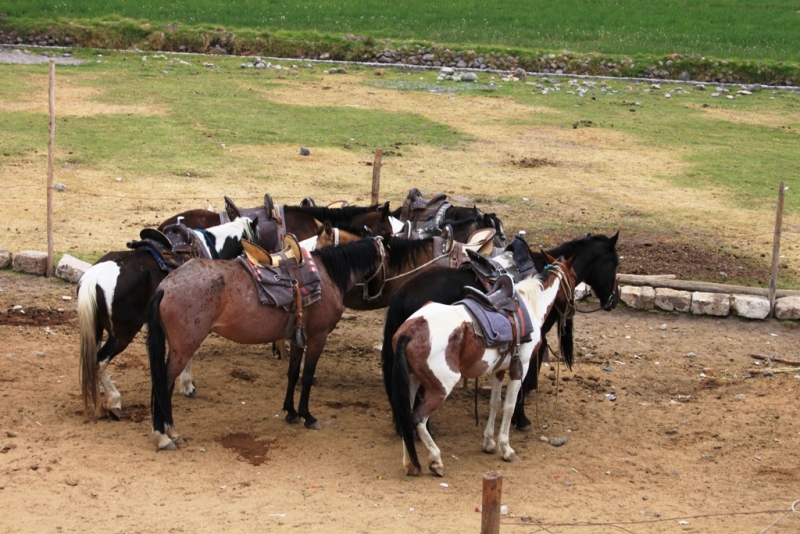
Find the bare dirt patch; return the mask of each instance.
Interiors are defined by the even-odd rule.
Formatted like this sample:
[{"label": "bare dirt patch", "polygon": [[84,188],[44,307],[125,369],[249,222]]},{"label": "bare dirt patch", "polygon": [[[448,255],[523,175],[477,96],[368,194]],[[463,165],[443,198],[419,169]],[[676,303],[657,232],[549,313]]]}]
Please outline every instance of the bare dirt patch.
[{"label": "bare dirt patch", "polygon": [[524,168],[534,168],[550,166],[550,167],[554,167],[559,165],[558,163],[547,158],[525,157],[518,160],[512,160],[511,163],[512,165]]},{"label": "bare dirt patch", "polygon": [[[219,440],[223,447],[230,449],[252,465],[258,466],[267,461],[270,450],[270,445],[274,444],[274,440],[259,440],[250,434],[243,432],[238,432],[224,436]],[[245,483],[247,487],[250,483]]]}]

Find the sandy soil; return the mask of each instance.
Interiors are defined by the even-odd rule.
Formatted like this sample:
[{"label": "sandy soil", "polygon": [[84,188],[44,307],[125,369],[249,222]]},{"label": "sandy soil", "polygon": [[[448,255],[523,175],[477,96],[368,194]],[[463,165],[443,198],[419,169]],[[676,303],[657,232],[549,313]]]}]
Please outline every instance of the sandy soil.
[{"label": "sandy soil", "polygon": [[[800,486],[800,428],[796,416],[800,369],[770,377],[747,378],[755,365],[750,353],[793,357],[800,349],[795,325],[619,310],[578,316],[576,337],[582,356],[573,370],[544,368],[539,423],[552,425],[544,430],[512,434],[512,443],[523,461],[511,465],[481,451],[481,433],[473,418],[473,386],[456,392],[435,417],[432,428],[445,460],[445,477],[407,478],[402,472],[400,441],[393,433],[379,369],[379,355],[371,351],[382,323],[381,312],[349,313],[330,339],[318,371],[319,387],[312,393],[312,410],[325,427],[317,432],[284,423],[281,411],[286,365],[260,346],[244,346],[210,337],[197,353],[195,375],[200,395],[195,400],[175,396],[176,426],[188,442],[176,452],[156,452],[149,419],[149,372],[142,336],[112,364],[113,377],[123,396],[124,420],[84,421],[77,384],[77,323],[71,284],[0,273],[0,433],[0,530],[7,532],[46,531],[250,531],[393,532],[397,531],[448,532],[479,529],[482,473],[493,468],[505,473],[503,499],[511,514],[503,519],[503,531],[540,531],[534,525],[552,525],[548,532],[757,532],[788,510]],[[800,520],[790,514],[770,532],[798,532]],[[541,436],[570,438],[559,449],[539,440]],[[488,413],[487,399],[479,397],[482,421]],[[535,414],[535,399],[529,399],[529,414]],[[608,361],[613,372],[602,371]]]}]

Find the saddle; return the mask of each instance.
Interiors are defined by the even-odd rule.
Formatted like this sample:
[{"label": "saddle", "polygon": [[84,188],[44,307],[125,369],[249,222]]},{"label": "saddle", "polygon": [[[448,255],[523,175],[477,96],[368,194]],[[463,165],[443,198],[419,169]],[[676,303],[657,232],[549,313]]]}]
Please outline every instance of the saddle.
[{"label": "saddle", "polygon": [[153,255],[162,271],[170,272],[194,258],[212,259],[199,241],[195,232],[182,224],[168,225],[163,232],[153,228],[145,228],[140,231],[140,241],[130,241],[125,245],[131,249],[145,248]]},{"label": "saddle", "polygon": [[242,242],[245,254],[250,262],[257,266],[264,268],[279,268],[281,263],[286,264],[289,259],[294,259],[301,267],[305,260],[300,246],[296,238],[293,234],[287,234],[284,239],[284,249],[276,253],[270,253],[257,245],[245,239]]},{"label": "saddle", "polygon": [[[445,213],[450,206],[447,202],[447,196],[442,193],[436,194],[432,199],[425,199],[417,188],[412,188],[409,192],[401,207],[400,220],[411,222],[414,229],[419,229],[423,225],[427,231],[433,228],[438,229],[440,224],[444,219]],[[429,237],[433,233],[426,235],[420,237]]]},{"label": "saddle", "polygon": [[[268,250],[273,251],[283,248],[283,239],[286,234],[286,229],[283,214],[283,205],[275,205],[271,197],[268,192],[264,197],[264,205],[255,208],[245,209],[239,209],[229,197],[224,196],[226,214],[231,221],[239,217],[244,216],[248,217],[254,220],[258,217],[258,234],[261,245]],[[304,201],[309,200],[313,202],[308,196]]]},{"label": "saddle", "polygon": [[[520,306],[519,298],[513,281],[509,275],[505,274],[500,276],[492,287],[488,294],[469,286],[465,287],[466,298],[456,303],[462,305],[467,309],[477,325],[476,334],[483,339],[486,346],[491,348],[498,347],[505,347],[506,354],[513,351],[509,372],[512,379],[521,379],[522,369],[519,353],[520,344],[530,342],[533,328],[529,313],[526,306]],[[497,365],[502,363],[502,358]]]},{"label": "saddle", "polygon": [[530,255],[530,251],[527,244],[522,239],[515,237],[502,253],[489,258],[479,251],[467,250],[468,260],[461,268],[470,268],[474,271],[484,288],[488,291],[499,277],[505,274],[510,275],[515,283],[536,273],[535,265]]},{"label": "saddle", "polygon": [[476,254],[488,256],[493,255],[494,249],[493,240],[496,230],[492,228],[487,228],[475,231],[470,236],[467,243],[461,243],[453,239],[453,231],[450,225],[445,225],[441,235],[451,243],[447,251],[449,255],[449,261],[448,265],[454,269],[470,261],[470,254]]},{"label": "saddle", "polygon": [[301,348],[305,347],[306,339],[303,327],[303,309],[321,298],[321,277],[313,259],[308,251],[300,247],[294,235],[288,233],[285,240],[287,247],[274,255],[246,240],[241,240],[246,254],[237,258],[254,280],[261,305],[279,307],[294,314],[294,318],[287,327],[286,338],[291,337],[295,345]]}]

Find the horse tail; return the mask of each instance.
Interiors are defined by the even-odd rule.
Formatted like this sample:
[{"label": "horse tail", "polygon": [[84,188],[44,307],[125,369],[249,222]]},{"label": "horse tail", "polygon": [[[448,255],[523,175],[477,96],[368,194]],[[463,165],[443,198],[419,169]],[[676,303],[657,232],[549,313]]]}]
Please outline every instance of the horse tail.
[{"label": "horse tail", "polygon": [[97,307],[96,296],[97,292],[95,276],[84,276],[78,290],[78,315],[80,342],[79,375],[84,411],[84,415],[88,418],[93,413],[97,413],[99,406],[99,383],[97,377]]},{"label": "horse tail", "polygon": [[165,357],[165,335],[160,316],[159,308],[164,294],[164,290],[160,289],[153,294],[148,305],[147,316],[148,331],[147,338],[147,347],[149,358],[152,384],[151,395],[151,406],[154,431],[165,433],[165,424],[172,425],[171,406]]},{"label": "horse tail", "polygon": [[393,386],[392,379],[394,367],[394,351],[392,345],[392,340],[396,332],[405,319],[401,315],[400,306],[397,306],[396,298],[392,298],[385,320],[383,336],[382,357],[382,368],[384,383],[387,395],[391,404]]},{"label": "horse tail", "polygon": [[411,338],[404,335],[398,339],[394,362],[392,378],[392,395],[390,399],[396,431],[401,436],[413,465],[420,471],[421,467],[415,446],[414,435],[414,428],[412,418],[412,411],[409,387],[409,371],[406,356],[406,347]]}]

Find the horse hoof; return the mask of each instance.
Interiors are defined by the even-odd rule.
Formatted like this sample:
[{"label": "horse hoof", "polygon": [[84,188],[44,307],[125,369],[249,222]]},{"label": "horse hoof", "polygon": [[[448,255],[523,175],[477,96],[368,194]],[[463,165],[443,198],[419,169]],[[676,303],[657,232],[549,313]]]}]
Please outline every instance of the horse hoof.
[{"label": "horse hoof", "polygon": [[190,398],[196,398],[198,395],[196,387],[192,387],[191,390],[188,390],[184,392],[184,396]]},{"label": "horse hoof", "polygon": [[301,420],[301,418],[297,415],[288,414],[285,418],[286,422],[290,424],[298,424]]},{"label": "horse hoof", "polygon": [[314,420],[316,421],[310,422],[306,421],[305,426],[306,428],[314,430],[322,430],[322,426],[319,422],[319,421]]},{"label": "horse hoof", "polygon": [[167,443],[163,444],[164,445],[159,444],[159,450],[175,450],[177,449],[177,445],[172,441],[168,441]]},{"label": "horse hoof", "polygon": [[434,474],[440,477],[443,477],[443,466],[434,464],[435,463],[431,463],[429,466],[429,470]]},{"label": "horse hoof", "polygon": [[521,461],[519,457],[514,453],[511,453],[508,457],[504,457],[503,460],[512,463],[519,462]]},{"label": "horse hoof", "polygon": [[177,437],[171,440],[175,445],[183,445],[185,444],[185,440],[182,437],[178,436]]},{"label": "horse hoof", "polygon": [[532,426],[529,422],[527,425],[517,426],[517,430],[520,432],[527,433],[531,431],[532,430]]},{"label": "horse hoof", "polygon": [[112,409],[108,411],[108,416],[112,419],[116,421],[120,421],[121,419],[121,413],[122,415],[121,409],[117,408]]},{"label": "horse hoof", "polygon": [[407,468],[407,476],[412,476],[416,477],[420,475],[420,470],[415,467],[411,466],[413,467]]}]

